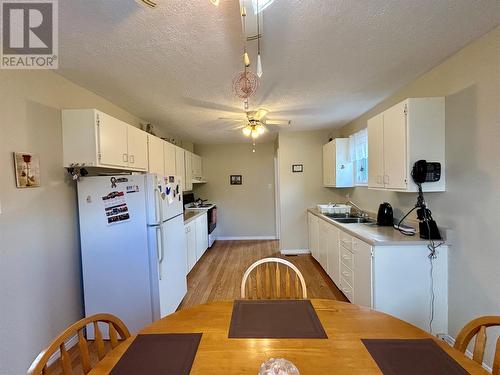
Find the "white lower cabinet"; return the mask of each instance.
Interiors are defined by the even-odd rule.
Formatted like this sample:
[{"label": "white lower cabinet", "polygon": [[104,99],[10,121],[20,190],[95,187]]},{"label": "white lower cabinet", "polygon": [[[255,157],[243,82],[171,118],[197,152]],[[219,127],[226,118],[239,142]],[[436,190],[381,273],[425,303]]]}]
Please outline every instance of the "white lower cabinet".
[{"label": "white lower cabinet", "polygon": [[[439,248],[437,258],[433,260],[433,278],[430,277],[431,265],[428,257],[429,253],[426,242],[410,242],[406,245],[371,245],[353,236],[328,220],[308,212],[309,244],[311,253],[350,302],[390,314],[435,334],[448,332],[448,281],[447,258],[448,246],[444,245]],[[434,299],[434,317],[431,331],[429,324],[429,308],[431,299],[430,286],[433,285]]]},{"label": "white lower cabinet", "polygon": [[205,213],[196,218],[185,225],[186,246],[188,274],[194,266],[205,252],[208,248],[208,219],[206,211]]},{"label": "white lower cabinet", "polygon": [[313,257],[317,260],[319,260],[319,218],[315,215],[308,213],[308,217],[309,239],[309,248]]}]

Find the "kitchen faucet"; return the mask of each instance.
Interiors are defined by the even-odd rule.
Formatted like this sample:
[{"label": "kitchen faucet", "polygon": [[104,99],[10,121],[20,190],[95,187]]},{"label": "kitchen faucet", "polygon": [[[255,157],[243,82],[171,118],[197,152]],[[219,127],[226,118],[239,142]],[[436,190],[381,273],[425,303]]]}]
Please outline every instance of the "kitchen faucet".
[{"label": "kitchen faucet", "polygon": [[357,205],[353,202],[349,200],[344,204],[349,205],[357,209],[359,218],[360,217],[365,218],[369,216],[367,212],[362,209]]}]

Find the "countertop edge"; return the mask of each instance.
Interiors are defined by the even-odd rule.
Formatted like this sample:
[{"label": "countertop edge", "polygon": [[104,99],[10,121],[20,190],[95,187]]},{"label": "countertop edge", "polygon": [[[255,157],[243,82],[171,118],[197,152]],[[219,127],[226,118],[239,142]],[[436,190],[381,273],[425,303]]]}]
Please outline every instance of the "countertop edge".
[{"label": "countertop edge", "polygon": [[207,210],[198,210],[200,209],[195,210],[191,210],[187,209],[184,213],[184,225],[185,225],[196,219],[204,214],[205,214],[209,211]]},{"label": "countertop edge", "polygon": [[[361,224],[344,224],[337,222],[332,219],[321,213],[315,208],[308,208],[307,211],[313,214],[323,220],[335,226],[345,232],[372,246],[421,246],[426,245],[429,241],[418,238],[418,234],[414,237],[410,237],[404,241],[391,240],[385,241],[380,241],[366,236],[356,231],[352,226],[355,225],[363,225]],[[444,242],[442,246],[448,246],[447,240],[437,242]]]}]

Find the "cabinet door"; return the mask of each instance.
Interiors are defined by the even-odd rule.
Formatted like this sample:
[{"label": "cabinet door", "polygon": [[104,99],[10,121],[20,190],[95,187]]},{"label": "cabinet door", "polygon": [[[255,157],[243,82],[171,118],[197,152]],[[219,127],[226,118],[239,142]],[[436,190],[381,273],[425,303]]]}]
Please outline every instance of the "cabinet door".
[{"label": "cabinet door", "polygon": [[196,250],[197,260],[199,260],[204,253],[208,247],[208,232],[207,213],[195,220],[196,226],[196,244],[197,252]]},{"label": "cabinet door", "polygon": [[164,141],[160,138],[148,134],[148,171],[151,173],[155,173],[161,176],[165,176],[164,149]]},{"label": "cabinet door", "polygon": [[147,171],[148,169],[148,154],[147,133],[131,125],[127,125],[128,153],[128,163],[130,168]]},{"label": "cabinet door", "polygon": [[328,241],[327,262],[328,266],[327,268],[327,272],[330,277],[336,285],[339,285],[340,279],[339,266],[339,230],[334,226],[330,224],[328,231]]},{"label": "cabinet door", "polygon": [[383,132],[384,158],[384,187],[390,189],[407,189],[407,183],[406,181],[407,171],[406,122],[406,100],[392,107],[383,113],[384,128]]},{"label": "cabinet door", "polygon": [[191,222],[185,226],[186,239],[187,249],[187,261],[188,271],[189,273],[196,263],[197,259],[196,258],[196,229],[195,222]]},{"label": "cabinet door", "polygon": [[327,255],[328,251],[329,241],[329,228],[332,225],[323,220],[319,220],[319,252],[318,250],[319,260],[318,258],[320,264],[326,272],[328,268]]},{"label": "cabinet door", "polygon": [[319,260],[318,256],[319,244],[319,221],[318,217],[310,213],[309,214],[308,218],[309,236],[309,248],[312,256],[317,260]]},{"label": "cabinet door", "polygon": [[193,154],[191,155],[192,159],[192,169],[193,177],[196,178],[201,178],[202,176],[202,172],[201,157],[197,155]]},{"label": "cabinet door", "polygon": [[184,149],[181,148],[177,146],[175,146],[175,175],[180,177],[181,178],[181,182],[182,190],[184,191],[186,190],[185,179],[186,178],[185,173],[185,158]]},{"label": "cabinet door", "polygon": [[97,112],[97,118],[98,130],[99,148],[98,152],[99,160],[101,165],[127,167],[128,165],[127,129],[128,125],[121,121],[101,112]]},{"label": "cabinet door", "polygon": [[367,124],[368,132],[368,187],[375,188],[384,188],[384,114],[382,113],[368,120]]},{"label": "cabinet door", "polygon": [[335,186],[335,178],[336,180],[335,171],[335,141],[331,141],[323,146],[323,182],[324,186],[330,187]]},{"label": "cabinet door", "polygon": [[193,154],[187,151],[185,151],[185,186],[184,190],[186,191],[190,191],[193,189],[193,185],[192,180],[193,180],[192,161],[192,156]]},{"label": "cabinet door", "polygon": [[354,303],[363,306],[371,308],[372,306],[372,263],[371,246],[355,238],[354,237],[352,242],[354,257],[354,283],[353,287],[354,291]]},{"label": "cabinet door", "polygon": [[164,172],[166,176],[175,175],[176,175],[176,146],[168,142],[164,142]]}]

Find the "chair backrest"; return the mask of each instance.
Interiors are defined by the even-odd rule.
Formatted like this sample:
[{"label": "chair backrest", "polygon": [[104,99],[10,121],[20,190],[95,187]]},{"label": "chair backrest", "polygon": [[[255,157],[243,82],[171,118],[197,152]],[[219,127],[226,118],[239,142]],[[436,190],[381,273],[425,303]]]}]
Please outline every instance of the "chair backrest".
[{"label": "chair backrest", "polygon": [[78,339],[78,346],[82,368],[85,374],[90,372],[92,368],[91,360],[89,352],[89,344],[84,334],[84,330],[87,325],[93,325],[94,337],[94,343],[99,361],[103,359],[106,354],[106,350],[103,338],[102,333],[99,327],[99,322],[107,324],[109,333],[110,343],[113,350],[116,347],[124,340],[131,336],[125,324],[120,319],[113,315],[109,314],[97,314],[92,316],[85,318],[71,325],[65,330],[43,351],[38,355],[29,368],[27,375],[44,375],[48,373],[47,364],[52,355],[58,351],[60,352],[60,363],[63,375],[73,375],[72,362],[65,343],[71,338],[77,335]]},{"label": "chair backrest", "polygon": [[[500,316],[484,316],[479,318],[478,318],[471,321],[460,331],[455,341],[454,348],[464,353],[473,337],[476,336],[473,352],[473,360],[482,365],[487,338],[486,331],[486,327],[496,326],[500,326]],[[500,375],[500,336],[497,340],[492,375]]]},{"label": "chair backrest", "polygon": [[[285,259],[277,258],[264,258],[253,263],[244,273],[241,285],[241,299],[283,299],[281,298],[294,299],[307,298],[307,293],[305,281],[299,269],[293,264]],[[281,284],[284,280],[284,289],[283,292]],[[290,268],[294,274],[294,278],[290,272]],[[283,265],[285,269],[282,271]]]}]

